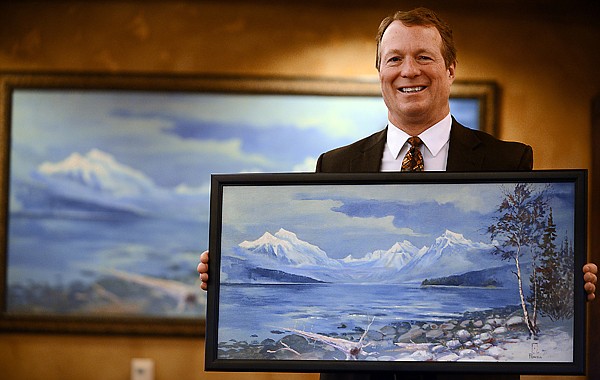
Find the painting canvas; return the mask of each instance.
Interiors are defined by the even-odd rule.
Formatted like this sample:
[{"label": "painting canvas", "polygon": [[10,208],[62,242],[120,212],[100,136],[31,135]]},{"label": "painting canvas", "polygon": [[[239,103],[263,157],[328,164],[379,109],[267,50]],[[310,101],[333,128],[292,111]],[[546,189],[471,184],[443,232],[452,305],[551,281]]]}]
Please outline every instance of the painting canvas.
[{"label": "painting canvas", "polygon": [[[95,320],[101,331],[157,333],[159,320],[166,331],[203,333],[199,321],[204,318],[206,295],[198,287],[195,269],[200,252],[208,247],[210,173],[269,172],[313,172],[318,154],[356,140],[385,127],[387,114],[376,83],[262,78],[59,75],[2,75],[3,171],[8,181],[2,185],[6,202],[3,252],[3,308],[0,327],[12,329],[48,329],[90,331],[88,321]],[[451,110],[460,121],[474,128],[491,129],[494,121],[486,116],[493,103],[489,85],[463,92],[457,84]]]},{"label": "painting canvas", "polygon": [[403,174],[296,176],[217,176],[213,177],[211,271],[206,357],[207,369],[291,370],[295,371],[428,369],[433,370],[497,370],[500,364],[503,370],[524,373],[551,371],[572,372],[582,371],[584,339],[582,333],[585,310],[582,299],[580,268],[585,257],[585,173],[575,171],[496,174]]}]

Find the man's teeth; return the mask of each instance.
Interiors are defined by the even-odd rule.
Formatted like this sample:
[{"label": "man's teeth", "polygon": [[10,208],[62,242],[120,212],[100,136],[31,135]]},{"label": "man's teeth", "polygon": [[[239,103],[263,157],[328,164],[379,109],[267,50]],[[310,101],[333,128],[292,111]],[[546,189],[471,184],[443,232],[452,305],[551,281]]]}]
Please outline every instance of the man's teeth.
[{"label": "man's teeth", "polygon": [[413,87],[401,88],[400,91],[404,93],[411,93],[418,92],[425,89],[425,86],[419,86],[417,87]]}]

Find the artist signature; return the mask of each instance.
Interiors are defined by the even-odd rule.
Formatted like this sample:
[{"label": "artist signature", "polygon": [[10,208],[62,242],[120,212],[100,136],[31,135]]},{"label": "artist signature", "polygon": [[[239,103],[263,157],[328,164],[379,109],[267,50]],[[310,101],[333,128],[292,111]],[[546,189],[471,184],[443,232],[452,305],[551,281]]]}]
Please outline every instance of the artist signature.
[{"label": "artist signature", "polygon": [[538,343],[532,343],[531,351],[529,354],[529,359],[542,359],[543,357],[541,354]]}]

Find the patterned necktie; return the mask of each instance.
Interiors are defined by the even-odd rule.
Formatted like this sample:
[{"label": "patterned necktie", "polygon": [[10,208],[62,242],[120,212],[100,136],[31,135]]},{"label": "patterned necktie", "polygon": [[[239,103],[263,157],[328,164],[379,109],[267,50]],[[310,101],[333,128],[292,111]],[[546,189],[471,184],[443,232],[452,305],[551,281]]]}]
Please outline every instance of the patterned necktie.
[{"label": "patterned necktie", "polygon": [[408,139],[408,143],[411,145],[402,162],[401,171],[424,171],[424,163],[422,154],[420,150],[420,147],[423,143],[419,137],[414,136]]}]

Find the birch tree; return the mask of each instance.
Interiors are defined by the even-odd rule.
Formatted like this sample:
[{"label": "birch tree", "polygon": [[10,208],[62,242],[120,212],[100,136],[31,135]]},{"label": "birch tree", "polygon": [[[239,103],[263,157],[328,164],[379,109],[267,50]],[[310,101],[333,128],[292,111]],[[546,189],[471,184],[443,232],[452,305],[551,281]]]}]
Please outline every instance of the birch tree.
[{"label": "birch tree", "polygon": [[[515,265],[514,273],[517,279],[519,296],[524,318],[531,336],[537,336],[539,331],[536,320],[537,306],[537,280],[535,275],[532,287],[534,292],[532,300],[534,306],[532,312],[529,312],[523,286],[524,274],[521,263],[528,253],[534,263],[534,257],[540,237],[543,233],[545,224],[545,215],[548,203],[545,190],[536,191],[533,184],[525,183],[516,183],[513,189],[502,186],[503,199],[496,211],[497,216],[494,217],[494,223],[489,226],[487,232],[491,235],[491,240],[496,242],[493,254],[500,255],[503,260],[512,261]],[[536,272],[535,266],[532,272]]]}]

